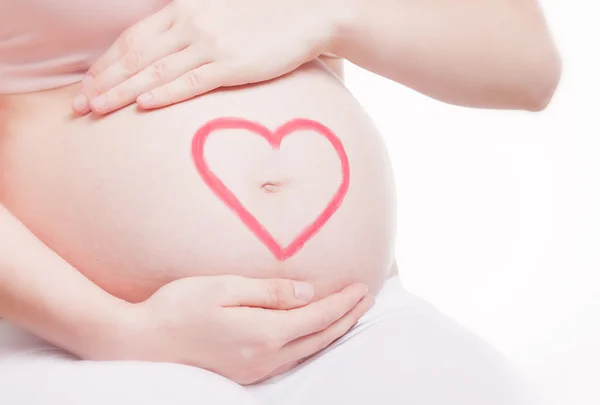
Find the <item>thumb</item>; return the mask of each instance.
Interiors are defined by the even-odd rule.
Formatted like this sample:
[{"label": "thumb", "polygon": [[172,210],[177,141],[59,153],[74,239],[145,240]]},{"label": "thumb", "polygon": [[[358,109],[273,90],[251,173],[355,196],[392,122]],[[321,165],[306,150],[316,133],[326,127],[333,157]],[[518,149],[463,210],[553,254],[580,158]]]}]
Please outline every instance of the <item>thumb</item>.
[{"label": "thumb", "polygon": [[304,282],[286,279],[255,279],[236,276],[232,276],[225,279],[227,295],[220,300],[223,306],[247,306],[281,310],[297,308],[308,304],[312,299],[314,295],[314,289],[312,285]]}]

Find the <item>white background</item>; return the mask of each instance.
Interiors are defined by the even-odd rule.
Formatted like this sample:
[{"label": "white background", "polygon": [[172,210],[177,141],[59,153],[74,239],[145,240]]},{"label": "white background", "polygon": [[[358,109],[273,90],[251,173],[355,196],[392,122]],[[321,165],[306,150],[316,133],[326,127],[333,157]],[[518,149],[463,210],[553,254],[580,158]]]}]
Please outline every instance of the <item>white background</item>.
[{"label": "white background", "polygon": [[487,111],[455,107],[435,101],[349,64],[346,70],[348,87],[365,107],[383,134],[393,161],[398,189],[399,231],[397,250],[400,269],[407,288],[425,298],[484,338],[521,366],[552,404],[600,405],[600,13],[594,11],[596,1],[589,0],[545,0],[542,4],[564,60],[563,78],[552,105],[542,113]]}]

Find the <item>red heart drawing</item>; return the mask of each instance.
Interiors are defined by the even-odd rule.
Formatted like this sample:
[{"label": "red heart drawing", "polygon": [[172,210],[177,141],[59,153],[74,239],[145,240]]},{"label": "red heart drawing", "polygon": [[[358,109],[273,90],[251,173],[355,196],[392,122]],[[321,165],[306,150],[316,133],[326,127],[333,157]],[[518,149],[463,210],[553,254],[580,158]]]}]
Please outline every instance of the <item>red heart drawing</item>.
[{"label": "red heart drawing", "polygon": [[[220,199],[239,216],[242,221],[266,246],[278,260],[286,260],[299,251],[309,239],[319,231],[340,206],[349,188],[350,174],[348,158],[341,142],[329,128],[315,121],[307,119],[295,119],[290,121],[273,131],[261,124],[241,118],[219,118],[210,121],[198,129],[192,141],[192,155],[199,174],[205,182]],[[297,131],[310,131],[322,135],[330,142],[340,159],[342,172],[342,178],[340,186],[325,208],[312,223],[302,230],[298,236],[287,246],[281,246],[256,218],[247,210],[233,193],[209,168],[204,157],[204,149],[207,138],[217,130],[239,129],[245,130],[254,135],[259,135],[269,142],[273,149],[280,149],[283,138]]]}]

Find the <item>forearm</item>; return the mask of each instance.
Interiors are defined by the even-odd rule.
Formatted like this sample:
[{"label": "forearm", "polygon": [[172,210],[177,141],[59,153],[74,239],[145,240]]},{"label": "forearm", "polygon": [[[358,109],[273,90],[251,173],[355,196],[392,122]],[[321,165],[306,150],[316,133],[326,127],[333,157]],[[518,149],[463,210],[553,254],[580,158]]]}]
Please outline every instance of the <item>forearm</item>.
[{"label": "forearm", "polygon": [[484,108],[512,108],[530,110],[543,109],[552,97],[560,75],[560,60],[547,28],[542,14],[534,0],[489,0],[485,1],[467,0],[346,0],[350,10],[347,18],[341,25],[337,39],[332,43],[332,52],[364,68],[403,84],[429,96],[453,104]]},{"label": "forearm", "polygon": [[112,344],[119,327],[124,308],[127,304],[103,291],[42,243],[22,224],[0,204],[0,316],[77,355],[84,357],[94,356],[94,352],[103,350],[103,346]]}]

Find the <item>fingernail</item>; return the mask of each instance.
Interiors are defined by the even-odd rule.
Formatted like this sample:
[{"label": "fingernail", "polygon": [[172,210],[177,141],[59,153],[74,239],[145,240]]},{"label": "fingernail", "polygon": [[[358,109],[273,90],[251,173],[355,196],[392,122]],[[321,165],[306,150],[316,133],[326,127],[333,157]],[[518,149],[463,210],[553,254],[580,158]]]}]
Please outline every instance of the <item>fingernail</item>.
[{"label": "fingernail", "polygon": [[148,92],[143,94],[138,97],[137,102],[143,104],[147,104],[151,102],[152,98],[153,98],[152,93]]},{"label": "fingernail", "polygon": [[302,301],[310,301],[314,294],[314,290],[313,286],[307,283],[303,282],[293,281],[294,291],[296,298]]},{"label": "fingernail", "polygon": [[88,109],[88,103],[87,98],[84,94],[78,93],[75,97],[73,103],[73,109],[79,112],[82,112]]},{"label": "fingernail", "polygon": [[101,109],[106,106],[107,101],[107,97],[104,95],[100,95],[92,100],[91,104],[94,109]]}]

